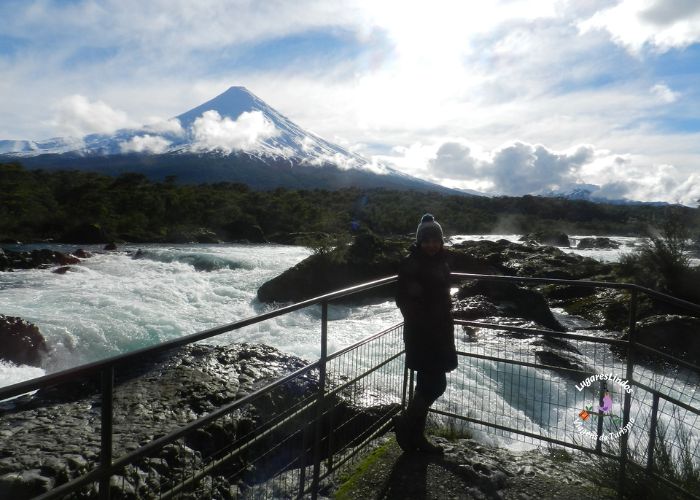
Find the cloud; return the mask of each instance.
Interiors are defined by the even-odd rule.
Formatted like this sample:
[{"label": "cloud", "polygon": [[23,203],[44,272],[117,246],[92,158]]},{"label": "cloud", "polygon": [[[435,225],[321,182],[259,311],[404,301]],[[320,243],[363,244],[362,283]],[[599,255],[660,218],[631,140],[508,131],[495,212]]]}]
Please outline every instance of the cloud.
[{"label": "cloud", "polygon": [[467,145],[464,141],[452,140],[435,146],[416,144],[408,148],[396,148],[394,156],[383,156],[382,159],[415,176],[453,187],[476,190],[487,194],[519,196],[529,194],[567,193],[575,189],[587,189],[594,196],[612,199],[627,199],[641,201],[662,201],[695,205],[700,196],[700,176],[693,174],[688,177],[674,165],[660,164],[640,155],[618,154],[586,144],[561,151],[553,150],[543,145],[518,141],[495,149],[490,152],[482,152],[477,145]]},{"label": "cloud", "polygon": [[180,122],[177,118],[174,118],[169,120],[163,121],[164,120],[155,119],[149,124],[145,126],[146,129],[155,133],[166,134],[172,134],[178,136],[182,136],[185,132]]},{"label": "cloud", "polygon": [[226,153],[230,153],[235,150],[249,150],[255,147],[258,143],[277,134],[275,127],[260,111],[243,112],[235,121],[227,117],[222,117],[216,110],[210,110],[205,112],[194,121],[192,128],[194,142],[193,149],[205,151],[218,150]]},{"label": "cloud", "polygon": [[624,0],[616,6],[598,11],[590,18],[578,24],[583,33],[593,30],[603,30],[609,32],[613,41],[627,49],[630,53],[639,54],[646,45],[659,52],[664,52],[676,48],[683,48],[700,41],[700,4],[695,0]]},{"label": "cloud", "polygon": [[102,101],[91,101],[84,96],[76,94],[62,99],[55,107],[56,113],[53,124],[70,135],[81,136],[91,133],[110,133],[125,127],[134,125],[123,111],[113,109],[107,104]]},{"label": "cloud", "polygon": [[679,94],[663,83],[653,85],[649,91],[659,100],[664,103],[669,104],[675,102],[679,98]]},{"label": "cloud", "polygon": [[133,137],[128,141],[120,142],[120,148],[123,154],[132,152],[139,153],[150,153],[159,154],[166,151],[171,142],[162,137],[150,135],[146,135]]},{"label": "cloud", "polygon": [[436,153],[436,157],[430,161],[430,165],[435,175],[451,178],[467,178],[476,175],[478,160],[471,155],[471,149],[466,145],[456,142],[446,142],[440,146]]},{"label": "cloud", "polygon": [[434,158],[429,161],[430,173],[435,177],[466,181],[477,182],[482,186],[490,184],[492,192],[510,195],[520,195],[539,192],[559,191],[577,183],[579,179],[578,174],[582,166],[593,158],[594,151],[591,146],[582,145],[571,151],[563,152],[554,152],[541,145],[534,145],[522,142],[516,142],[493,151],[487,158],[474,156],[469,146],[456,142],[446,142],[439,147]]}]

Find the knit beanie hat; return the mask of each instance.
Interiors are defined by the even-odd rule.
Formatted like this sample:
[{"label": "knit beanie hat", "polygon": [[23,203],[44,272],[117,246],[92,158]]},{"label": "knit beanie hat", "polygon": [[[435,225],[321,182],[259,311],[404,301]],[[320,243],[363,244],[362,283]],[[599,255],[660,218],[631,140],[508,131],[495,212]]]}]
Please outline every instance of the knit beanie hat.
[{"label": "knit beanie hat", "polygon": [[431,238],[438,239],[442,241],[443,237],[443,233],[440,224],[436,222],[434,216],[430,214],[424,214],[422,217],[417,229],[416,236],[416,241],[420,244],[424,240]]}]

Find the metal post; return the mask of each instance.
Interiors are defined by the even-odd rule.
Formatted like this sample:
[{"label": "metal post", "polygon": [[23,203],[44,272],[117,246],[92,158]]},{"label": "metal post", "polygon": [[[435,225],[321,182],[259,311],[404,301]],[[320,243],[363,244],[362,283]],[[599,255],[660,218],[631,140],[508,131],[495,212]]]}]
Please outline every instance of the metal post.
[{"label": "metal post", "polygon": [[647,458],[647,471],[651,472],[653,467],[654,453],[654,449],[656,433],[657,423],[657,417],[659,402],[659,393],[655,392],[653,396],[652,413],[651,418],[651,422],[649,434],[649,440]]},{"label": "metal post", "polygon": [[597,432],[596,449],[596,453],[602,453],[602,443],[601,438],[603,431],[603,426],[604,414],[600,409],[604,404],[603,400],[605,391],[607,390],[607,384],[605,380],[600,380],[599,401],[599,408],[597,412],[598,417],[597,420]]},{"label": "metal post", "polygon": [[401,405],[402,409],[405,409],[407,405],[407,401],[408,379],[408,375],[409,371],[408,367],[404,364],[404,374],[403,378],[402,397]]},{"label": "metal post", "polygon": [[[114,365],[109,365],[102,370],[101,375],[101,436],[100,467],[106,470],[112,465],[113,437],[113,398],[114,376]],[[106,500],[110,500],[110,475],[101,477],[99,489],[101,499]]]},{"label": "metal post", "polygon": [[319,362],[319,382],[316,413],[316,430],[314,446],[314,461],[312,491],[312,499],[316,500],[318,495],[320,471],[321,453],[321,438],[323,430],[322,422],[324,410],[325,388],[327,353],[327,331],[328,309],[328,302],[324,300],[321,304],[322,308],[321,348],[321,354]]},{"label": "metal post", "polygon": [[[636,313],[637,315],[637,290],[633,288],[630,292],[630,304],[629,325],[626,374],[626,380],[631,386],[633,378],[633,367],[635,347]],[[628,432],[624,432],[621,437],[620,448],[620,469],[618,489],[618,496],[622,498],[626,476],[627,449],[628,447]],[[631,396],[630,392],[625,392],[623,415],[623,430],[628,425],[630,418]]]},{"label": "metal post", "polygon": [[303,498],[304,493],[305,489],[306,475],[306,463],[307,437],[307,433],[308,425],[304,425],[302,432],[302,441],[300,463],[300,472],[298,498]]}]

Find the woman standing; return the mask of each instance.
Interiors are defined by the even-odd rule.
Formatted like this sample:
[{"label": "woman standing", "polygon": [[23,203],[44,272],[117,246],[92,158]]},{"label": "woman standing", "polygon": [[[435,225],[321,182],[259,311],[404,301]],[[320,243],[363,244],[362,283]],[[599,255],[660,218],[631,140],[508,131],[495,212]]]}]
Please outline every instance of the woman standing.
[{"label": "woman standing", "polygon": [[396,302],[404,317],[404,337],[407,367],[417,372],[417,382],[413,398],[405,411],[394,419],[397,442],[404,451],[420,451],[432,453],[442,453],[442,449],[428,440],[424,434],[428,409],[446,389],[446,373],[457,368],[457,358],[454,339],[454,326],[451,310],[450,285],[450,271],[443,246],[443,230],[430,213],[422,217],[417,230],[415,244],[411,247],[409,255],[400,262]]}]

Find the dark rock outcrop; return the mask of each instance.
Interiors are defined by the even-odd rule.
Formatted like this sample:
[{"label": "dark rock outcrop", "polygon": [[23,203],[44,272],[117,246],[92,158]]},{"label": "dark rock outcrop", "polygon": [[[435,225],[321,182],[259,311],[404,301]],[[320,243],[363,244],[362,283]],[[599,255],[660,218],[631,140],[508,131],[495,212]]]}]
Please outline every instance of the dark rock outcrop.
[{"label": "dark rock outcrop", "polygon": [[449,249],[453,256],[452,271],[471,272],[486,274],[498,274],[520,276],[568,279],[589,279],[596,276],[608,275],[612,268],[609,264],[604,264],[593,259],[570,253],[565,253],[561,249],[548,246],[542,246],[513,243],[506,240],[496,241],[466,241],[453,246]]},{"label": "dark rock outcrop", "polygon": [[44,337],[36,326],[18,317],[7,316],[0,314],[0,359],[12,362],[19,365],[26,365],[39,366],[41,362],[42,357],[47,353],[47,349]]},{"label": "dark rock outcrop", "polygon": [[[337,290],[397,273],[398,265],[408,246],[405,241],[390,241],[382,240],[370,234],[357,235],[351,246],[339,246],[329,252],[314,254],[261,286],[256,294],[261,302],[296,302]],[[391,287],[381,287],[364,296],[384,296],[393,293]]]},{"label": "dark rock outcrop", "polygon": [[[495,315],[500,316],[522,318],[531,320],[542,326],[559,331],[565,331],[564,327],[555,319],[543,295],[536,291],[523,288],[511,283],[479,280],[461,286],[457,294],[457,301],[454,313],[455,318],[473,319]],[[465,302],[459,302],[471,298]]]},{"label": "dark rock outcrop", "polygon": [[[352,245],[333,249],[329,252],[312,255],[292,268],[262,285],[258,292],[258,299],[263,302],[277,301],[282,302],[303,300],[342,288],[394,274],[398,271],[398,264],[410,245],[410,239],[396,240],[382,240],[372,235],[357,235]],[[585,279],[610,273],[610,266],[586,257],[565,253],[554,247],[532,246],[501,240],[495,242],[489,241],[466,241],[446,249],[451,269],[455,272],[574,279]],[[370,292],[377,296],[386,296],[393,292],[389,286]]]},{"label": "dark rock outcrop", "polygon": [[[638,320],[635,339],[640,343],[696,364],[700,364],[700,318],[680,315],[654,315]],[[628,338],[628,334],[624,334],[624,339]],[[646,354],[643,350],[642,355]]]},{"label": "dark rock outcrop", "polygon": [[538,231],[526,234],[520,238],[520,241],[529,242],[535,242],[544,245],[549,245],[559,247],[570,247],[570,242],[569,237],[565,233],[557,231]]},{"label": "dark rock outcrop", "polygon": [[587,237],[581,239],[576,247],[578,249],[617,249],[620,245],[616,242],[606,237]]},{"label": "dark rock outcrop", "polygon": [[81,263],[79,259],[73,255],[47,249],[33,250],[30,252],[17,252],[6,250],[0,254],[0,271],[6,271],[16,269],[30,269],[51,267],[55,265],[64,266]]},{"label": "dark rock outcrop", "polygon": [[81,248],[77,249],[73,252],[73,255],[79,258],[83,259],[92,257],[92,253],[89,252]]}]

